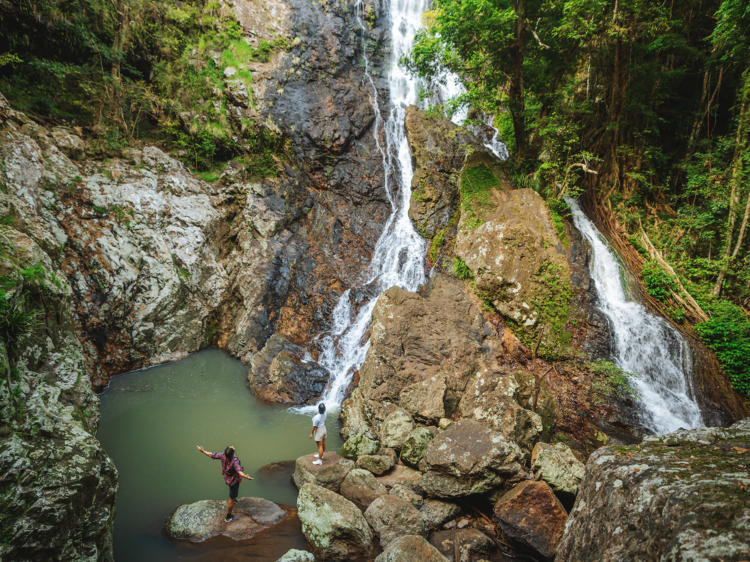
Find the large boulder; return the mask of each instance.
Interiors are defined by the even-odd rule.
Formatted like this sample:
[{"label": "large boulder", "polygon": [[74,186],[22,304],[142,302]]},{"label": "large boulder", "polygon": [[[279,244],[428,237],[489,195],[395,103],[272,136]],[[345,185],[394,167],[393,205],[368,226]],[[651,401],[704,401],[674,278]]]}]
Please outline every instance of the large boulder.
[{"label": "large boulder", "polygon": [[391,542],[388,546],[375,560],[375,562],[448,562],[448,560],[433,546],[421,536],[411,535],[409,536],[403,536]]},{"label": "large boulder", "polygon": [[291,549],[276,562],[315,562],[315,558],[313,554],[309,552],[295,549]]},{"label": "large boulder", "polygon": [[358,458],[357,465],[360,467],[376,475],[381,475],[391,469],[395,464],[392,458],[386,455],[364,455]]},{"label": "large boulder", "polygon": [[524,455],[514,442],[507,440],[504,436],[473,420],[461,420],[438,435],[429,445],[420,466],[424,473],[421,480],[421,486],[430,496],[445,497],[458,497],[481,493],[501,484],[505,479],[517,473],[520,468],[518,462]]},{"label": "large boulder", "polygon": [[[565,317],[570,297],[569,268],[565,251],[554,229],[543,199],[531,188],[513,190],[503,189],[490,189],[487,195],[489,202],[485,209],[462,213],[454,251],[475,274],[476,286],[502,315],[525,327],[534,327],[539,319],[543,302],[554,302]],[[487,168],[483,162],[467,162],[461,181],[472,174],[487,175]]]},{"label": "large boulder", "polygon": [[288,515],[286,511],[273,502],[260,498],[245,497],[238,499],[232,512],[239,517],[238,521],[227,523],[224,520],[227,510],[227,501],[213,500],[204,500],[180,506],[174,511],[165,524],[164,531],[170,538],[186,540],[197,543],[212,537],[221,535],[236,540],[243,540],[250,539],[261,530],[285,520]]},{"label": "large boulder", "polygon": [[442,525],[458,516],[461,512],[461,508],[457,504],[450,502],[434,499],[425,499],[420,511],[431,530],[439,529]]},{"label": "large boulder", "polygon": [[584,475],[584,464],[575,457],[569,447],[563,443],[549,444],[540,442],[536,444],[532,452],[531,465],[537,479],[541,479],[548,483],[555,492],[576,495]]},{"label": "large boulder", "polygon": [[419,427],[412,431],[404,442],[401,449],[400,459],[406,464],[412,467],[417,467],[424,456],[431,441],[434,439],[435,433],[424,427]]},{"label": "large boulder", "polygon": [[365,518],[380,539],[381,545],[385,547],[396,538],[407,535],[417,535],[426,537],[428,533],[428,527],[423,517],[415,507],[406,501],[391,495],[386,495],[378,498],[368,507],[364,514]]},{"label": "large boulder", "polygon": [[562,505],[550,488],[545,482],[525,481],[519,484],[502,496],[494,506],[494,512],[505,534],[509,537],[533,548],[547,558],[553,557],[564,532],[567,517],[567,513]]},{"label": "large boulder", "polygon": [[390,489],[388,493],[393,496],[406,501],[418,509],[422,507],[424,500],[422,496],[409,488],[399,485],[397,485]]},{"label": "large boulder", "polygon": [[311,484],[305,484],[300,491],[297,503],[299,517],[302,523],[302,531],[315,556],[324,560],[348,561],[357,556],[369,554],[373,547],[373,535],[363,515],[357,506],[343,497],[325,488]]},{"label": "large boulder", "polygon": [[592,454],[587,463],[585,474],[562,541],[559,547],[556,561],[584,562],[606,560],[748,560],[750,540],[750,475],[750,417],[727,428],[706,428],[678,431],[667,435],[647,437],[641,445],[604,447]]},{"label": "large boulder", "polygon": [[541,435],[543,428],[541,417],[537,414],[521,407],[514,398],[519,388],[516,378],[513,374],[495,373],[483,370],[475,375],[468,385],[459,405],[459,410],[463,417],[473,419],[499,432],[507,439],[515,442],[525,451],[530,452]]},{"label": "large boulder", "polygon": [[406,410],[418,421],[434,425],[445,416],[445,409],[444,400],[447,389],[446,378],[443,374],[405,387],[400,393],[399,403]]},{"label": "large boulder", "polygon": [[331,375],[324,367],[313,361],[305,361],[306,350],[290,342],[279,334],[274,334],[266,343],[262,350],[254,355],[251,361],[248,376],[248,385],[257,396],[267,401],[291,404],[309,404],[315,402],[321,395]]},{"label": "large boulder", "polygon": [[[430,537],[430,543],[438,549],[446,558],[452,562],[468,562],[481,559],[489,559],[494,546],[494,542],[482,532],[476,529],[470,528],[454,529],[435,532]],[[456,559],[456,549],[458,552],[458,559]]]},{"label": "large boulder", "polygon": [[380,449],[380,442],[375,440],[370,439],[365,435],[360,433],[352,436],[344,443],[339,453],[343,457],[355,461],[362,455],[372,455],[377,454]]},{"label": "large boulder", "polygon": [[377,476],[377,480],[389,489],[399,485],[409,489],[418,494],[423,494],[424,492],[421,486],[421,481],[422,473],[403,465],[397,465],[383,475]]},{"label": "large boulder", "polygon": [[360,505],[369,506],[375,499],[388,493],[386,487],[376,479],[370,471],[357,468],[349,472],[341,485],[340,492],[344,497]]},{"label": "large boulder", "polygon": [[310,483],[326,488],[338,493],[343,482],[349,472],[356,467],[355,463],[348,459],[344,459],[334,452],[326,452],[324,456],[322,465],[318,465],[312,464],[317,460],[313,454],[306,455],[298,458],[295,464],[295,468],[293,480],[297,488],[302,488],[305,484]]},{"label": "large boulder", "polygon": [[397,410],[386,417],[381,427],[381,435],[382,443],[384,447],[400,449],[402,445],[415,426],[413,419],[408,413],[402,410]]},{"label": "large boulder", "polygon": [[460,199],[458,184],[458,176],[463,164],[468,147],[476,151],[488,151],[473,134],[442,116],[428,115],[412,105],[407,108],[405,118],[405,128],[411,152],[416,164],[412,180],[412,196],[409,208],[409,216],[426,238],[432,238],[449,223],[452,216],[457,212]]}]

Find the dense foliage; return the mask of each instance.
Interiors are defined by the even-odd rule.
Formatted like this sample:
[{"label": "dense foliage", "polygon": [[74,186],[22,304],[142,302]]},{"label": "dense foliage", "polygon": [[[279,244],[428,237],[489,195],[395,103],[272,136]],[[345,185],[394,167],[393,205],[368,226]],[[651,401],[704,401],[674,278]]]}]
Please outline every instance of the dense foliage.
[{"label": "dense foliage", "polygon": [[512,154],[516,184],[540,191],[560,219],[559,202],[563,196],[584,193],[616,217],[633,249],[647,262],[640,278],[673,319],[683,321],[686,311],[673,305],[688,291],[710,318],[698,331],[717,354],[738,389],[748,393],[750,354],[744,341],[750,301],[750,245],[747,225],[750,212],[750,153],[746,148],[750,129],[750,4],[745,0],[686,0],[682,2],[645,2],[638,0],[436,0],[406,64],[429,85],[446,79],[445,68],[460,76],[466,91],[446,104],[447,113],[467,105],[473,118],[490,114]]}]

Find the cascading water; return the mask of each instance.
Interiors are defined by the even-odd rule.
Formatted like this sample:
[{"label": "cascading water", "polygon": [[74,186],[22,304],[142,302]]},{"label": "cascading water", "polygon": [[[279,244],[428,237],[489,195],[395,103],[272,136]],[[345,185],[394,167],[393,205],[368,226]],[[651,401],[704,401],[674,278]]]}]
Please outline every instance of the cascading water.
[{"label": "cascading water", "polygon": [[[370,99],[376,114],[374,129],[375,140],[382,155],[386,191],[393,210],[375,247],[370,267],[370,276],[365,284],[376,287],[380,292],[396,285],[413,292],[425,281],[423,263],[426,247],[424,240],[416,233],[408,216],[411,193],[412,168],[411,155],[405,133],[404,122],[406,108],[418,101],[417,82],[398,63],[400,57],[411,49],[416,32],[421,26],[421,16],[429,4],[428,0],[396,0],[390,6],[392,42],[392,56],[389,86],[392,109],[387,121],[382,120],[375,85],[369,72],[369,64],[365,56],[365,86],[371,90]],[[353,373],[364,362],[370,341],[363,341],[378,296],[361,307],[354,319],[350,298],[351,294],[348,289],[341,296],[334,310],[332,331],[322,338],[319,362],[331,372],[331,385],[322,398],[329,410],[339,408]],[[366,45],[365,26],[362,20],[363,6],[361,0],[356,7],[357,18],[362,30],[362,46]],[[379,136],[383,131],[386,145],[381,145]],[[391,186],[391,178],[396,178],[399,185]],[[312,409],[308,407],[299,410],[305,412]]]},{"label": "cascading water", "polygon": [[575,226],[589,242],[594,254],[590,272],[595,284],[600,302],[599,308],[608,318],[614,337],[614,362],[621,368],[638,376],[633,385],[640,397],[644,425],[659,435],[683,428],[690,429],[704,425],[698,405],[693,398],[687,374],[690,367],[689,350],[685,341],[667,322],[649,313],[644,306],[627,298],[623,285],[621,266],[606,241],[593,224],[583,213],[575,200],[566,198],[572,212]]}]

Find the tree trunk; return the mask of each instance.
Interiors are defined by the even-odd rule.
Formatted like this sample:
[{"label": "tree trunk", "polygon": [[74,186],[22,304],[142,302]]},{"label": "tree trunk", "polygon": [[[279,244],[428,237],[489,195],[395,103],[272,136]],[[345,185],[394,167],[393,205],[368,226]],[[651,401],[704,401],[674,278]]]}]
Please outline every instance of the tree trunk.
[{"label": "tree trunk", "polygon": [[511,50],[512,64],[512,74],[508,93],[509,101],[509,109],[512,117],[516,147],[516,161],[521,162],[527,155],[528,142],[525,124],[525,101],[523,79],[523,65],[525,53],[525,37],[527,24],[525,20],[524,5],[524,0],[518,0],[516,4],[517,23],[516,28],[516,41]]}]

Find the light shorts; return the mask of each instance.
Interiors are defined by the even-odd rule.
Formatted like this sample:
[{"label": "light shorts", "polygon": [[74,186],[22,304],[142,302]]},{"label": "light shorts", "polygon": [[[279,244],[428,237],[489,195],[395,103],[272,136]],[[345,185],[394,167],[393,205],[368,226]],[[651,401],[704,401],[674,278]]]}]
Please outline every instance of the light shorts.
[{"label": "light shorts", "polygon": [[314,435],[314,439],[317,443],[323,440],[327,434],[325,426],[321,426],[323,427],[317,427],[315,430]]}]

